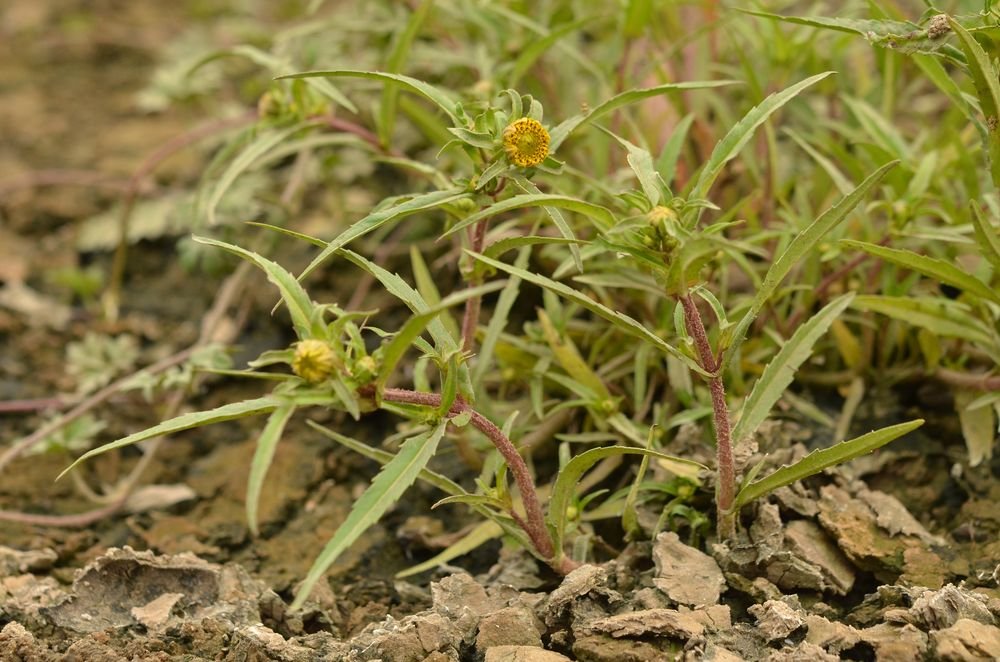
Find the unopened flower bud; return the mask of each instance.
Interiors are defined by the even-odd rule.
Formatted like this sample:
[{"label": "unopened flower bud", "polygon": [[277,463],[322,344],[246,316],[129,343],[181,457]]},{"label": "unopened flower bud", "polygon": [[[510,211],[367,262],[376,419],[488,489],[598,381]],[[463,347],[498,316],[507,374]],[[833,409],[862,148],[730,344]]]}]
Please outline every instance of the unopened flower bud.
[{"label": "unopened flower bud", "polygon": [[310,384],[316,384],[325,380],[334,372],[335,364],[335,358],[333,350],[328,343],[315,339],[307,339],[296,344],[292,365],[292,369],[295,374]]}]

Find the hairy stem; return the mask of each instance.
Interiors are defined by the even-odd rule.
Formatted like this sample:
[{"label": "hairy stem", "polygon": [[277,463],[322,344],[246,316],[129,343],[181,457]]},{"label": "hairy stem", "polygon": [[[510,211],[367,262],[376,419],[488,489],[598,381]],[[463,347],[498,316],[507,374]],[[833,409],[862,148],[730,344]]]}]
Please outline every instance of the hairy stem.
[{"label": "hairy stem", "polygon": [[[466,301],[462,327],[462,351],[469,354],[475,350],[475,334],[480,316],[482,297],[478,295]],[[482,219],[474,225],[470,232],[471,251],[481,253],[484,247],[488,220]],[[476,278],[469,285],[473,287],[481,285],[481,279]]]},{"label": "hairy stem", "polygon": [[[492,442],[506,462],[514,478],[521,496],[525,511],[525,519],[515,518],[522,526],[538,553],[545,559],[553,559],[555,555],[552,540],[546,527],[540,502],[531,476],[526,463],[508,437],[492,422],[459,398],[453,404],[449,413],[455,415],[468,412],[471,424]],[[437,394],[396,388],[385,388],[381,394],[383,401],[437,407],[441,405],[441,396]]]},{"label": "hairy stem", "polygon": [[717,508],[719,535],[721,539],[728,539],[735,536],[735,515],[731,511],[735,496],[735,475],[732,446],[730,417],[719,362],[713,353],[702,318],[693,297],[688,293],[679,298],[685,313],[685,327],[694,341],[701,367],[712,375],[709,380],[712,401],[715,433],[717,448]]}]

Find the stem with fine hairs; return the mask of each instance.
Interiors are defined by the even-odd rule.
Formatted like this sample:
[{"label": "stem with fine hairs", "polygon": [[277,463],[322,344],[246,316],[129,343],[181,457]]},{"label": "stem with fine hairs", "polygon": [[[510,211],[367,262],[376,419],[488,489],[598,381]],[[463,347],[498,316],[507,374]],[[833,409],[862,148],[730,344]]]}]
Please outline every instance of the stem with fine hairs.
[{"label": "stem with fine hairs", "polygon": [[685,324],[688,333],[694,341],[701,367],[711,375],[708,379],[711,392],[717,450],[717,512],[719,536],[723,541],[735,537],[735,515],[732,511],[735,494],[735,475],[732,446],[730,418],[721,371],[721,363],[713,353],[701,315],[692,296],[688,292],[679,298],[684,310]]},{"label": "stem with fine hairs", "polygon": [[[461,398],[456,398],[449,412],[452,416],[468,412],[472,425],[490,440],[504,459],[520,492],[525,511],[524,519],[512,512],[513,518],[526,533],[535,549],[541,557],[552,563],[556,557],[552,539],[545,524],[542,508],[532,477],[524,460],[508,437],[491,421],[464,402]],[[441,407],[442,397],[438,394],[398,388],[385,388],[381,394],[382,401],[431,407]],[[566,574],[577,566],[575,562],[560,553],[558,565],[554,570]]]}]

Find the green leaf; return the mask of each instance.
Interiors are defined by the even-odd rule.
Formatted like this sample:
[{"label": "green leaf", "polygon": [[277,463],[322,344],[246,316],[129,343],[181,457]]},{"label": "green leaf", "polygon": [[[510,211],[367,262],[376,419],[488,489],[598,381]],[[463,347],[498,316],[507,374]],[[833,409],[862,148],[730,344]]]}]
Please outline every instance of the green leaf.
[{"label": "green leaf", "polygon": [[734,501],[734,510],[778,488],[818,473],[829,467],[841,464],[861,455],[869,453],[894,440],[920,427],[924,422],[923,418],[883,428],[848,441],[843,441],[829,448],[814,451],[796,463],[784,466],[765,477],[749,484],[740,490]]},{"label": "green leaf", "polygon": [[[564,238],[576,241],[576,237],[571,227],[557,207],[550,205],[543,206],[543,208]],[[522,175],[516,173],[511,177],[518,187],[530,195],[543,195],[536,185],[528,179]],[[579,247],[574,242],[570,246],[570,251],[577,271],[581,273],[584,271]]]},{"label": "green leaf", "polygon": [[796,263],[818,243],[828,232],[845,219],[867,194],[899,161],[893,161],[884,165],[870,175],[856,188],[802,231],[791,241],[786,249],[771,265],[748,310],[740,320],[733,332],[731,345],[725,350],[723,360],[723,369],[728,365],[744,340],[747,329]]},{"label": "green leaf", "polygon": [[224,249],[252,263],[264,271],[269,281],[277,287],[288,310],[297,335],[301,338],[308,338],[314,335],[313,325],[315,306],[306,292],[292,274],[276,263],[258,254],[235,245],[205,237],[193,236],[195,242]]},{"label": "green leaf", "polygon": [[[431,307],[412,287],[396,274],[390,272],[348,249],[341,249],[341,253],[346,259],[369,273],[385,287],[388,292],[398,298],[417,315],[427,313]],[[427,325],[427,329],[434,341],[438,353],[442,356],[448,356],[459,353],[459,346],[454,336],[449,333],[440,319],[432,319]],[[474,396],[467,364],[463,362],[459,367],[460,393],[471,401]]]},{"label": "green leaf", "polygon": [[620,108],[651,97],[663,95],[668,92],[689,89],[699,89],[719,87],[738,83],[738,81],[726,80],[717,81],[695,81],[666,84],[648,88],[636,89],[624,92],[615,96],[587,112],[568,118],[554,128],[551,132],[550,151],[554,153],[569,136],[578,129]]},{"label": "green leaf", "polygon": [[[440,303],[441,297],[435,279],[427,265],[417,245],[410,245],[410,251],[411,267],[417,290],[428,304],[435,306]],[[442,315],[441,320],[448,332],[458,341],[461,336],[460,329],[451,315]]]},{"label": "green leaf", "polygon": [[285,426],[296,408],[294,402],[285,402],[272,412],[258,438],[248,478],[246,501],[246,513],[248,526],[252,535],[256,537],[259,533],[258,526],[258,510],[260,495],[266,475],[270,466],[278,443],[283,433]]},{"label": "green leaf", "polygon": [[661,181],[655,167],[651,153],[647,150],[634,144],[627,140],[602,127],[602,130],[613,138],[627,150],[626,160],[639,181],[643,192],[653,206],[659,205],[661,200]]},{"label": "green leaf", "polygon": [[813,346],[826,332],[830,326],[848,306],[855,295],[852,292],[833,300],[805,323],[801,325],[768,364],[745,401],[740,419],[733,428],[732,437],[734,443],[739,443],[744,439],[752,435],[757,428],[767,417],[771,409],[792,382],[796,371],[811,354]]},{"label": "green leaf", "polygon": [[228,165],[213,188],[207,200],[205,212],[209,225],[216,225],[215,212],[224,195],[232,186],[236,179],[253,165],[260,158],[293,134],[308,126],[309,122],[299,123],[280,131],[263,133],[255,138],[240,154],[230,161]]},{"label": "green leaf", "polygon": [[[751,109],[727,134],[716,146],[702,170],[698,179],[688,197],[692,199],[707,198],[709,191],[727,162],[736,157],[752,136],[755,130],[775,112],[806,88],[835,73],[829,71],[811,77],[769,96],[758,105]],[[694,212],[700,214],[700,208]]]},{"label": "green leaf", "polygon": [[442,505],[455,504],[473,505],[486,507],[503,512],[508,508],[504,502],[493,496],[478,494],[462,494],[460,495],[454,495],[442,498],[430,507],[434,509]]},{"label": "green leaf", "polygon": [[631,317],[620,312],[612,310],[564,284],[535,273],[468,251],[476,259],[495,268],[519,277],[524,280],[549,290],[583,307],[606,320],[628,335],[644,340],[664,352],[681,360],[698,374],[707,375],[705,371],[694,361],[669,344]]},{"label": "green leaf", "polygon": [[582,357],[570,338],[561,336],[544,310],[538,309],[538,316],[547,342],[560,365],[572,378],[594,393],[597,398],[603,401],[611,399],[611,395],[603,381],[590,367]]},{"label": "green leaf", "polygon": [[843,239],[840,243],[847,246],[860,249],[870,254],[903,267],[911,269],[945,284],[958,288],[978,297],[1000,303],[1000,294],[978,279],[946,261],[917,254],[907,250],[897,249],[859,241]]},{"label": "green leaf", "polygon": [[[412,43],[434,4],[434,0],[423,0],[412,14],[403,31],[397,36],[387,60],[386,67],[388,73],[398,73],[406,62]],[[385,148],[389,146],[394,128],[397,110],[398,94],[399,90],[397,85],[386,85],[383,89],[379,110],[378,130],[380,142]]]},{"label": "green leaf", "polygon": [[116,441],[105,444],[84,454],[56,477],[57,481],[79,465],[91,458],[109,451],[138,443],[152,438],[202,426],[269,412],[282,405],[284,401],[273,396],[264,397],[225,405],[211,410],[184,414],[170,419],[147,429],[127,436]]},{"label": "green leaf", "polygon": [[990,57],[975,38],[953,18],[948,16],[949,25],[958,37],[962,49],[966,57],[968,69],[973,80],[987,129],[987,151],[989,155],[991,177],[995,187],[1000,188],[1000,84],[999,73],[994,67]]},{"label": "green leaf", "polygon": [[403,75],[386,72],[339,69],[337,70],[324,70],[298,73],[276,77],[280,79],[299,79],[331,77],[351,77],[378,80],[395,85],[401,85],[410,91],[420,95],[432,102],[448,116],[454,126],[461,127],[462,123],[455,112],[455,103],[448,94],[439,89],[420,80]]},{"label": "green leaf", "polygon": [[932,53],[953,50],[943,38],[932,39],[927,36],[927,30],[914,23],[882,19],[860,19],[833,17],[804,17],[784,16],[766,12],[736,8],[739,11],[756,16],[789,23],[855,34],[860,35],[876,46],[902,53]]},{"label": "green leaf", "polygon": [[[390,462],[395,456],[391,453],[354,439],[328,428],[313,421],[307,420],[308,425],[322,434],[355,452],[384,466]],[[450,495],[457,495],[466,494],[465,490],[459,485],[445,476],[429,469],[423,468],[418,475],[418,479]]]},{"label": "green leaf", "polygon": [[567,35],[594,21],[598,17],[590,16],[561,25],[541,38],[530,40],[525,48],[520,49],[519,54],[513,65],[506,82],[507,87],[515,89],[520,79],[545,52],[561,39]]},{"label": "green leaf", "polygon": [[975,201],[971,201],[970,206],[972,213],[972,221],[974,228],[976,243],[980,248],[984,257],[991,262],[994,268],[995,275],[1000,275],[1000,232],[986,218]]},{"label": "green leaf", "polygon": [[553,486],[548,508],[547,521],[552,532],[554,550],[558,560],[563,555],[562,544],[567,527],[569,507],[573,501],[577,484],[586,472],[598,462],[606,458],[618,455],[643,455],[704,469],[703,465],[693,461],[664,454],[645,448],[611,446],[587,450],[572,458],[560,471]]},{"label": "green leaf", "polygon": [[694,119],[694,114],[688,114],[677,123],[672,134],[665,144],[661,153],[656,162],[656,168],[661,178],[666,185],[671,185],[676,173],[676,166],[683,146]]},{"label": "green leaf", "polygon": [[[471,376],[472,381],[477,387],[482,385],[484,377],[492,362],[495,347],[507,323],[511,310],[519,295],[521,280],[518,276],[512,275],[498,299],[485,332]],[[522,270],[528,265],[531,252],[529,247],[523,247],[519,252],[515,260],[515,265]]]},{"label": "green leaf", "polygon": [[845,95],[841,97],[866,133],[876,144],[895,158],[905,161],[909,161],[911,154],[911,149],[896,127],[886,118],[870,105],[861,100]]},{"label": "green leaf", "polygon": [[876,312],[918,327],[925,328],[936,334],[964,339],[988,348],[995,345],[987,328],[978,320],[967,313],[967,308],[956,302],[941,298],[923,297],[899,297],[872,295],[859,295],[852,301],[852,307],[859,310]]},{"label": "green leaf", "polygon": [[578,245],[586,243],[580,240],[549,236],[516,236],[499,240],[487,246],[483,254],[492,258],[497,258],[505,253],[509,251],[527,246],[551,244],[564,245],[574,244]]},{"label": "green leaf", "polygon": [[378,521],[387,510],[397,502],[405,491],[417,478],[435,452],[449,424],[444,420],[439,423],[433,431],[427,431],[412,437],[402,444],[397,454],[374,479],[364,493],[354,504],[349,514],[313,564],[298,590],[290,609],[295,612],[300,609],[319,580],[345,549],[355,542],[364,532]]},{"label": "green leaf", "polygon": [[374,230],[388,222],[397,220],[406,216],[438,208],[456,201],[470,196],[458,187],[416,195],[408,201],[389,208],[373,212],[355,223],[327,244],[323,251],[309,264],[299,277],[299,281],[306,277],[324,261],[352,241]]},{"label": "green leaf", "polygon": [[[488,520],[480,523],[459,540],[427,561],[418,564],[396,574],[395,577],[400,579],[419,574],[450,562],[455,559],[471,552],[489,541],[499,538],[505,533],[505,529],[500,526],[496,521]],[[525,539],[522,544],[526,550],[531,548],[530,541]]]},{"label": "green leaf", "polygon": [[489,206],[465,218],[446,231],[442,237],[451,235],[483,219],[492,217],[512,210],[533,207],[553,207],[571,210],[594,219],[600,223],[603,230],[614,224],[614,216],[611,211],[604,207],[569,196],[554,194],[521,194],[506,199]]}]

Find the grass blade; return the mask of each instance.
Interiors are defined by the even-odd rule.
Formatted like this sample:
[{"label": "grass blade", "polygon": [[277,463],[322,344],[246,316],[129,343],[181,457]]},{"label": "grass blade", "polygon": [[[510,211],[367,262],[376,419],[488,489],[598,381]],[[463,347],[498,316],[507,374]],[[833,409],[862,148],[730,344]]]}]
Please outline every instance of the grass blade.
[{"label": "grass blade", "polygon": [[798,368],[811,355],[813,346],[827,331],[830,326],[848,306],[854,297],[853,293],[848,293],[832,301],[805,323],[799,327],[768,364],[745,401],[742,413],[732,432],[732,438],[735,444],[750,436],[767,417],[772,408],[791,383]]},{"label": "grass blade", "polygon": [[316,584],[344,550],[352,544],[369,528],[376,523],[387,510],[398,501],[404,492],[417,478],[435,452],[439,443],[443,437],[448,424],[446,420],[440,422],[433,431],[427,431],[412,437],[403,443],[396,455],[373,480],[368,488],[354,504],[349,514],[317,558],[300,587],[290,608],[293,612],[300,609]]},{"label": "grass blade", "polygon": [[246,513],[248,526],[252,535],[256,537],[259,533],[258,526],[258,509],[260,496],[265,478],[272,461],[278,443],[288,421],[295,410],[295,404],[291,402],[285,402],[272,412],[264,428],[258,438],[248,478],[246,501]]},{"label": "grass blade", "polygon": [[818,473],[829,467],[841,464],[861,455],[869,453],[890,442],[920,427],[924,422],[923,418],[880,429],[848,441],[843,441],[829,448],[814,451],[801,460],[792,465],[786,465],[767,476],[746,486],[737,494],[733,507],[736,509],[778,488]]}]

